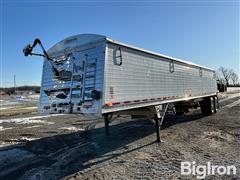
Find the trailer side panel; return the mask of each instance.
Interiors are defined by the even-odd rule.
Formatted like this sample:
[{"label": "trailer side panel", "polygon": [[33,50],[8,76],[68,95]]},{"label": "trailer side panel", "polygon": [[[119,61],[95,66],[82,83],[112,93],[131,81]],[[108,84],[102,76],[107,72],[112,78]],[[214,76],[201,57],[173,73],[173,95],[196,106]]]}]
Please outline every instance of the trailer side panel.
[{"label": "trailer side panel", "polygon": [[107,45],[107,54],[105,68],[105,89],[104,96],[105,98],[103,104],[104,108],[102,113],[107,112],[130,108],[137,108],[141,104],[157,101],[186,98],[186,97],[195,98],[193,97],[207,96],[216,93],[217,91],[215,72],[211,70],[200,67],[187,64],[170,59],[143,52],[117,44],[108,42]]}]

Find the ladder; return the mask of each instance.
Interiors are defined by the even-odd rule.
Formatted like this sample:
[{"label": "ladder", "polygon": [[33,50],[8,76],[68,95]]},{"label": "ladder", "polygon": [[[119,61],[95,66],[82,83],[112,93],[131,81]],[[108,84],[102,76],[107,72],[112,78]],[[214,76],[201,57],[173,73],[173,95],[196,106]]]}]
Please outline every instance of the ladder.
[{"label": "ladder", "polygon": [[96,67],[97,59],[87,59],[86,57],[86,60],[84,70],[83,89],[82,98],[83,101],[91,101],[94,99],[91,97],[91,93],[94,89],[95,91],[96,77]]}]

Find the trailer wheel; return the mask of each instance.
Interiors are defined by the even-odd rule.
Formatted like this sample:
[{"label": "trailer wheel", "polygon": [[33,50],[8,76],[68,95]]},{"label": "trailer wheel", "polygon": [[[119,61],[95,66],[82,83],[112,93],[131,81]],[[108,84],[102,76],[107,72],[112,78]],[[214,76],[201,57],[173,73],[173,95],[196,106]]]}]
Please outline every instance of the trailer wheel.
[{"label": "trailer wheel", "polygon": [[214,113],[216,113],[217,112],[219,108],[218,97],[216,96],[214,96]]},{"label": "trailer wheel", "polygon": [[209,115],[216,113],[215,112],[215,101],[214,97],[210,97],[210,104]]},{"label": "trailer wheel", "polygon": [[202,101],[200,103],[202,113],[206,115],[210,115],[214,114],[215,110],[215,102],[213,97],[209,97],[207,98],[206,98]]}]

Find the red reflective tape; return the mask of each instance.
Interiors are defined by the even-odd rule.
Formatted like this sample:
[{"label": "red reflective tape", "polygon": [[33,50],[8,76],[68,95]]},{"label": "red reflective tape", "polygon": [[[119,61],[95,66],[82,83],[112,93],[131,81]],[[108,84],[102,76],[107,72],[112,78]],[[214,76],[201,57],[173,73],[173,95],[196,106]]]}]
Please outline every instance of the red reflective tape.
[{"label": "red reflective tape", "polygon": [[130,101],[124,101],[123,103],[127,104],[132,102]]},{"label": "red reflective tape", "polygon": [[122,103],[119,102],[113,102],[112,105],[118,105]]},{"label": "red reflective tape", "polygon": [[132,102],[140,102],[140,100],[135,100]]}]

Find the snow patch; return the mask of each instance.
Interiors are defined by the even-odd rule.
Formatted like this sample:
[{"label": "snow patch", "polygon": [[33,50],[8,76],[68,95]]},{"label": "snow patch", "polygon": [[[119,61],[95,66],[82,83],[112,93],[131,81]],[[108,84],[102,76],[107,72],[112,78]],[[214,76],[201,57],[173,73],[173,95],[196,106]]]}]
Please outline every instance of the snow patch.
[{"label": "snow patch", "polygon": [[0,131],[8,130],[13,129],[13,127],[5,128],[2,126],[0,126]]},{"label": "snow patch", "polygon": [[39,139],[40,138],[31,138],[25,137],[21,137],[19,141],[23,142],[22,141],[24,142],[31,141]]},{"label": "snow patch", "polygon": [[63,127],[61,128],[57,128],[61,130],[74,131],[84,131],[84,129],[83,128],[69,127]]},{"label": "snow patch", "polygon": [[62,114],[54,114],[52,115],[38,116],[30,117],[20,118],[8,119],[4,119],[0,120],[0,123],[9,123],[24,124],[40,123],[49,124],[54,124],[54,122],[48,122],[45,120],[39,120],[39,119],[51,117],[55,116],[64,115]]},{"label": "snow patch", "polygon": [[4,110],[12,108],[13,107],[0,107],[0,110]]},{"label": "snow patch", "polygon": [[26,127],[27,129],[34,128],[42,127],[44,125],[36,125],[34,126],[30,126]]},{"label": "snow patch", "polygon": [[11,106],[19,104],[19,102],[12,101],[2,100],[0,106]]}]

